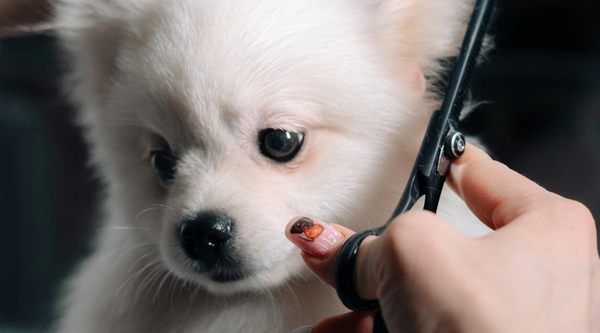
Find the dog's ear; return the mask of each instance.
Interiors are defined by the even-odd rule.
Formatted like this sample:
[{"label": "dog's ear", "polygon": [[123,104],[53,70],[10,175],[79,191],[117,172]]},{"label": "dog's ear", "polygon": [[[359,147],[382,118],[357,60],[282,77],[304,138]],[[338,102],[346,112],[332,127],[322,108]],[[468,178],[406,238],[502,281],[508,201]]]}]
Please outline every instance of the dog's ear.
[{"label": "dog's ear", "polygon": [[408,59],[412,62],[418,62],[420,69],[427,77],[434,76],[439,72],[439,60],[455,56],[459,53],[460,48],[468,23],[469,19],[474,7],[475,0],[354,0],[361,1],[369,7],[378,37],[386,49],[391,49],[395,54],[403,59]]},{"label": "dog's ear", "polygon": [[380,0],[382,8],[386,12],[379,14],[387,16],[387,25],[383,27],[381,32],[388,42],[398,47],[400,52],[407,56],[414,55],[415,58],[445,58],[457,55],[473,9],[475,1],[471,0]]},{"label": "dog's ear", "polygon": [[38,33],[47,31],[50,27],[49,23],[51,15],[51,0],[2,0],[0,3],[0,37],[16,36],[31,33]]},{"label": "dog's ear", "polygon": [[71,77],[75,82],[79,82],[77,94],[86,94],[93,92],[92,96],[80,96],[79,98],[88,100],[104,96],[110,86],[117,68],[116,59],[127,31],[128,11],[124,7],[131,1],[107,0],[56,0],[54,24],[57,35],[63,47],[67,50],[69,54],[74,55],[72,65],[76,69],[71,73],[86,77]]}]

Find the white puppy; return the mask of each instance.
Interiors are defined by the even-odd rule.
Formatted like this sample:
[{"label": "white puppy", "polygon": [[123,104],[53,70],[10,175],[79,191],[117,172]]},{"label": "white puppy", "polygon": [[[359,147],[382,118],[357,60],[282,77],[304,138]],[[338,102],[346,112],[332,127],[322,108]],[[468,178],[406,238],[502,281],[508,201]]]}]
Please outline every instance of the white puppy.
[{"label": "white puppy", "polygon": [[[297,249],[284,237],[284,226],[293,216],[304,215],[362,230],[384,224],[396,204],[411,169],[431,113],[440,105],[430,84],[439,78],[441,67],[438,60],[457,55],[473,4],[471,0],[59,0],[55,9],[58,34],[73,63],[71,90],[81,108],[80,119],[92,152],[92,161],[105,185],[104,220],[93,255],[81,266],[69,285],[57,331],[73,333],[166,332],[289,332],[296,327],[345,310],[332,291],[304,268]],[[439,206],[441,215],[472,236],[485,232],[457,196],[447,189]]]}]

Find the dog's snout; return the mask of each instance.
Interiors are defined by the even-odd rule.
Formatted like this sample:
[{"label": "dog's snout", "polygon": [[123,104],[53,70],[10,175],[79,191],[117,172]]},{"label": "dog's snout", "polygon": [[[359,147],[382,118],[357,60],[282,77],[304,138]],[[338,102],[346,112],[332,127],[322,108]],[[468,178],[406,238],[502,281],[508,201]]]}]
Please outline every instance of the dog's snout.
[{"label": "dog's snout", "polygon": [[211,212],[198,215],[184,221],[180,228],[180,238],[182,246],[189,258],[193,260],[202,263],[203,269],[209,269],[226,251],[225,247],[231,237],[234,223],[232,219],[224,214],[214,213]]}]

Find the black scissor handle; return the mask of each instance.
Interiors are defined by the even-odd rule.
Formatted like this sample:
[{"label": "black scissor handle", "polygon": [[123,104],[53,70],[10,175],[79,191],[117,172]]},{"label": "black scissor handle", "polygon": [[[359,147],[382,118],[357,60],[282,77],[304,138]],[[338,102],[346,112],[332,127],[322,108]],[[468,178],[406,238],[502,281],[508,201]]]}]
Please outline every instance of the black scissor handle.
[{"label": "black scissor handle", "polygon": [[360,245],[365,238],[371,235],[379,236],[381,229],[370,229],[359,233],[355,234],[346,240],[338,254],[335,269],[335,284],[338,295],[343,304],[348,308],[352,310],[362,312],[366,311],[379,310],[379,300],[364,300],[359,297],[356,291],[354,279],[357,255]]}]

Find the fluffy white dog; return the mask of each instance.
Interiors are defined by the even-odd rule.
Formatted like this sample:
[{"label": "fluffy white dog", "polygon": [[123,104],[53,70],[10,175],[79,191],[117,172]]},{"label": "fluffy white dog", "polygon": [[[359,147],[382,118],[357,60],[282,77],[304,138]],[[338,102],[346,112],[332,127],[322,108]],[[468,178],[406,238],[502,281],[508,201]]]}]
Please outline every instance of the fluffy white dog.
[{"label": "fluffy white dog", "polygon": [[[59,37],[72,59],[71,87],[92,153],[92,161],[105,185],[104,220],[93,255],[83,263],[69,284],[57,330],[70,333],[231,332],[286,332],[344,310],[332,290],[317,280],[304,266],[297,249],[284,237],[284,226],[294,216],[303,215],[361,230],[383,224],[394,208],[411,169],[430,116],[439,104],[431,86],[441,73],[440,60],[457,55],[474,2],[468,0],[59,0],[55,16]],[[473,236],[485,231],[458,197],[447,189],[440,204],[440,215]]]}]

